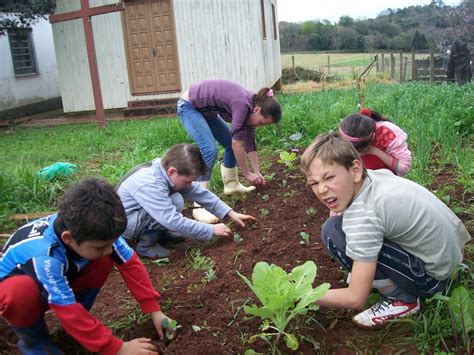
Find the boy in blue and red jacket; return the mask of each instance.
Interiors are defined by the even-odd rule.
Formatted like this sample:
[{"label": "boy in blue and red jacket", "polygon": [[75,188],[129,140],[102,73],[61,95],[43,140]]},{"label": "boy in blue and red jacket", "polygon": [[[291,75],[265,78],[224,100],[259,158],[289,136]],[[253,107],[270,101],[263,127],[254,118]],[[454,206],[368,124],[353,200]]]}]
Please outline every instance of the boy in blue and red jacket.
[{"label": "boy in blue and red jacket", "polygon": [[63,353],[51,342],[43,315],[48,308],[52,309],[66,331],[88,350],[105,354],[127,354],[148,350],[154,354],[157,350],[150,339],[142,338],[125,342],[112,335],[112,331],[88,313],[97,295],[115,264],[144,313],[151,313],[153,322],[159,337],[163,338],[162,320],[168,318],[160,309],[159,300],[160,296],[153,286],[145,268],[135,253],[127,244],[121,236],[127,224],[124,208],[113,186],[100,179],[86,179],[75,185],[66,192],[59,205],[59,213],[35,221],[20,228],[11,236],[4,247],[0,260],[0,313],[8,322],[19,339],[18,346],[23,354]]}]

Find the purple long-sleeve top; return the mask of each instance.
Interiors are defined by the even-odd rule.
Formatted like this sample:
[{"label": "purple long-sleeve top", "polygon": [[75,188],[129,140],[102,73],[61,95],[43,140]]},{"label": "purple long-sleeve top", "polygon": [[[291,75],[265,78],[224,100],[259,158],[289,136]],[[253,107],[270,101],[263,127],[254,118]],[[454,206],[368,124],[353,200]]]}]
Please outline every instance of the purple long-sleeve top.
[{"label": "purple long-sleeve top", "polygon": [[232,139],[244,142],[246,152],[256,151],[255,127],[247,125],[247,120],[251,113],[253,108],[253,93],[234,81],[222,79],[209,79],[190,86],[189,91],[189,102],[194,108],[208,118],[212,118],[218,115],[227,122],[231,123],[231,131]]}]

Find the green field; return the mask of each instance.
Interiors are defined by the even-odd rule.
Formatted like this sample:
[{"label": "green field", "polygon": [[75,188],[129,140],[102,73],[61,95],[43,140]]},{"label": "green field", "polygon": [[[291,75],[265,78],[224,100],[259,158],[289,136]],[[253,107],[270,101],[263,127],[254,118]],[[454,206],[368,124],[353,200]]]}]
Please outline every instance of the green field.
[{"label": "green field", "polygon": [[[370,71],[370,76],[387,76],[390,69],[390,53],[384,53],[384,59],[385,63],[384,67],[385,75],[382,74],[382,57],[381,53],[339,53],[335,52],[325,53],[297,53],[281,54],[281,60],[282,68],[292,68],[293,64],[293,56],[294,58],[294,65],[301,67],[320,71],[326,74],[333,75],[339,75],[343,77],[352,76],[355,74],[360,75],[368,65],[372,62],[376,54],[378,57],[379,71],[377,74],[377,67],[375,64]],[[407,59],[407,80],[411,78],[411,53],[403,53],[403,60]],[[395,63],[395,77],[398,78],[400,70],[400,53],[394,53]],[[416,59],[424,59],[428,58],[429,54],[416,54]],[[330,66],[328,71],[328,62]]]}]

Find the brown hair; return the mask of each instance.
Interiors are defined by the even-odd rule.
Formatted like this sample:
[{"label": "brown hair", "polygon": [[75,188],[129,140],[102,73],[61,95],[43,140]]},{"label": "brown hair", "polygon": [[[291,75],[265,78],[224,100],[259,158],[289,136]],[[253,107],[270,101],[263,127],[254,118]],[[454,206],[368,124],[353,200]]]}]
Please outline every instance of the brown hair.
[{"label": "brown hair", "polygon": [[114,187],[104,180],[93,178],[85,179],[74,185],[66,191],[59,203],[58,208],[58,227],[64,231],[69,231],[73,239],[78,245],[87,240],[96,240],[107,241],[116,239],[125,231],[127,224],[127,217],[122,203]]},{"label": "brown hair", "polygon": [[200,151],[198,147],[192,144],[186,144],[177,144],[171,147],[162,159],[161,162],[162,166],[166,169],[172,166],[172,167],[176,168],[179,175],[190,176],[200,176],[205,175],[208,169],[203,159]]},{"label": "brown hair", "polygon": [[[279,103],[273,96],[273,92],[269,87],[264,87],[259,90],[257,94],[254,94],[252,99],[253,101],[253,107],[259,106],[261,109],[261,114],[265,117],[271,116],[273,120],[273,123],[279,123],[281,119],[282,113],[281,107]],[[270,92],[272,96],[268,96],[269,95]]]},{"label": "brown hair", "polygon": [[[336,133],[325,133],[317,136],[315,139],[305,151],[301,159],[301,170],[305,175],[309,175],[309,167],[314,159],[319,158],[325,164],[338,164],[349,170],[353,165],[354,160],[361,160],[361,159],[358,153],[352,145],[352,144],[343,139]],[[363,177],[366,177],[366,171],[364,167]]]}]

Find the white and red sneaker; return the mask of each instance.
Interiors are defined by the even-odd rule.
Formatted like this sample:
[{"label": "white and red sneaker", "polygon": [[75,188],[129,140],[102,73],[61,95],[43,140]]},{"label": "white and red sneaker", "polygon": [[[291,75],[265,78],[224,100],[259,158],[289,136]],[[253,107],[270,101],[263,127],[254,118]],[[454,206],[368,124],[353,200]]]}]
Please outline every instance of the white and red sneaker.
[{"label": "white and red sneaker", "polygon": [[414,314],[420,309],[420,302],[419,297],[415,303],[408,303],[391,298],[384,298],[371,307],[353,317],[352,322],[361,327],[368,328],[378,327],[384,325],[387,321],[403,317]]}]

